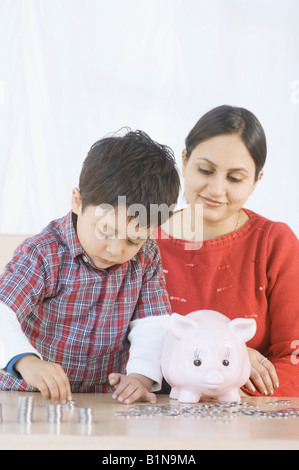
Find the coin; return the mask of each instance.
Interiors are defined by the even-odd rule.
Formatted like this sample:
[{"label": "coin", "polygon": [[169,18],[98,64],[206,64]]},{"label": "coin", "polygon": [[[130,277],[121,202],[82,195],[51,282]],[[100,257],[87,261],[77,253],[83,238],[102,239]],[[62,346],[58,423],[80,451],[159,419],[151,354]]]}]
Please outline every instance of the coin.
[{"label": "coin", "polygon": [[60,424],[62,421],[63,415],[62,406],[58,404],[51,404],[47,406],[48,413],[47,418],[47,422],[51,424]]},{"label": "coin", "polygon": [[91,424],[93,420],[93,413],[91,408],[87,408],[79,407],[81,408],[77,408],[79,421],[82,424]]},{"label": "coin", "polygon": [[32,423],[33,409],[33,398],[31,397],[19,397],[18,406],[18,422],[21,424],[30,424]]}]

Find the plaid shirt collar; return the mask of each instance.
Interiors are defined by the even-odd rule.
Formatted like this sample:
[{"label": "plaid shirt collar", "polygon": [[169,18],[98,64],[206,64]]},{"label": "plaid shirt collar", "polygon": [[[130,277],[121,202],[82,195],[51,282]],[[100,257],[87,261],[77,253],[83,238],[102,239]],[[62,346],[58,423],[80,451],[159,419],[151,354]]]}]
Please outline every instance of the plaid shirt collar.
[{"label": "plaid shirt collar", "polygon": [[77,257],[85,255],[84,249],[80,243],[76,232],[77,216],[76,214],[70,211],[63,220],[60,226],[60,230],[61,236],[66,244],[69,248],[71,256],[77,261]]}]

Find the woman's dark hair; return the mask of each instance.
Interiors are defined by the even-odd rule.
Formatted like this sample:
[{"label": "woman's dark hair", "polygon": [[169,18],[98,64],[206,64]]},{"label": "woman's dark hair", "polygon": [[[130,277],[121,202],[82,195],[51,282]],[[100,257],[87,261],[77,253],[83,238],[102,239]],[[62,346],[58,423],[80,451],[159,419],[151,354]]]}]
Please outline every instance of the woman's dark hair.
[{"label": "woman's dark hair", "polygon": [[82,210],[91,205],[98,206],[102,204],[109,205],[117,208],[119,201],[118,196],[126,197],[126,206],[131,207],[136,204],[142,205],[146,209],[147,219],[141,224],[149,226],[153,209],[160,207],[159,219],[155,225],[161,225],[171,214],[170,208],[177,202],[180,186],[180,180],[173,152],[170,148],[154,141],[144,132],[139,130],[133,131],[126,128],[125,133],[121,132],[104,138],[96,142],[91,148],[84,162],[80,176],[79,185],[82,201]]},{"label": "woman's dark hair", "polygon": [[265,133],[260,123],[254,114],[243,108],[224,105],[213,109],[201,117],[186,138],[185,143],[187,152],[185,157],[188,159],[195,148],[198,144],[218,135],[232,134],[236,134],[240,136],[251,156],[254,161],[256,169],[255,177],[256,181],[260,171],[263,167],[265,163],[267,152],[267,146]]}]

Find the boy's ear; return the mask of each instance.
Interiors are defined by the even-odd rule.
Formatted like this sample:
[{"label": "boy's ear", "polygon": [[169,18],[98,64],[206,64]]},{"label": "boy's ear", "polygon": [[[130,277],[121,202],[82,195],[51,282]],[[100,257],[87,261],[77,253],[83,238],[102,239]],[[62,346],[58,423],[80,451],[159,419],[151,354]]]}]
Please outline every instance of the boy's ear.
[{"label": "boy's ear", "polygon": [[81,194],[78,188],[74,188],[72,191],[72,209],[75,214],[79,215],[80,212],[81,214],[82,204]]}]

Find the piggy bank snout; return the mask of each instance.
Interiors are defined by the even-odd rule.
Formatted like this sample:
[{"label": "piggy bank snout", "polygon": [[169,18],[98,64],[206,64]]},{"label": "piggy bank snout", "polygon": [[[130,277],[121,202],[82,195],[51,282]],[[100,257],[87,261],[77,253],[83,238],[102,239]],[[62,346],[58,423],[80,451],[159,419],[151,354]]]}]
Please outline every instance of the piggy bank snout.
[{"label": "piggy bank snout", "polygon": [[211,385],[219,385],[223,384],[225,379],[223,374],[221,372],[217,371],[212,371],[208,372],[205,378],[205,380],[206,384]]}]

